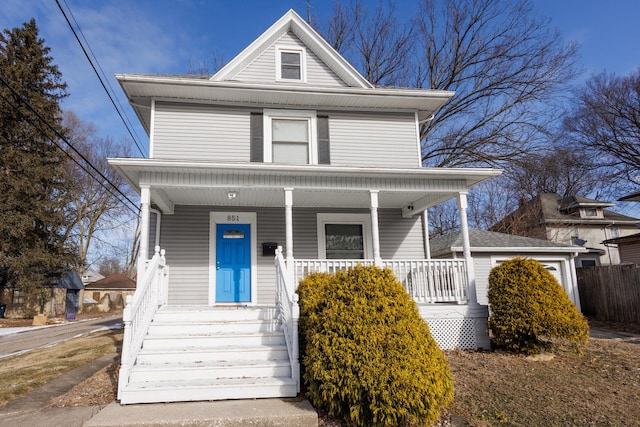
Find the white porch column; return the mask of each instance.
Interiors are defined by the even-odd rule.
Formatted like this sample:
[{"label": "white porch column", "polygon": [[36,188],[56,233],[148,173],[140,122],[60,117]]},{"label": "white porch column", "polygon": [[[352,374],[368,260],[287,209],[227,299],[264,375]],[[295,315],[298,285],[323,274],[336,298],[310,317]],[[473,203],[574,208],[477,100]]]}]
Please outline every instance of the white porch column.
[{"label": "white porch column", "polygon": [[292,218],[293,192],[293,188],[284,188],[285,196],[285,226],[286,240],[285,244],[286,248],[286,260],[288,268],[292,268],[293,262],[293,222]]},{"label": "white porch column", "polygon": [[140,246],[138,264],[138,278],[141,278],[143,273],[145,270],[148,259],[149,233],[150,211],[150,186],[141,186],[140,219]]},{"label": "white porch column", "polygon": [[374,262],[376,266],[382,266],[382,259],[380,255],[379,229],[378,220],[378,190],[370,190],[370,202],[371,206],[370,209],[371,213],[372,241]]},{"label": "white porch column", "polygon": [[467,213],[467,192],[459,192],[457,201],[460,218],[460,223],[463,247],[463,254],[467,267],[468,285],[467,294],[468,292],[469,303],[473,304],[477,304],[477,298],[475,278],[475,271],[471,254]]},{"label": "white porch column", "polygon": [[426,259],[431,259],[430,246],[429,235],[429,231],[428,212],[426,208],[423,212],[422,219],[424,244],[425,256]]}]

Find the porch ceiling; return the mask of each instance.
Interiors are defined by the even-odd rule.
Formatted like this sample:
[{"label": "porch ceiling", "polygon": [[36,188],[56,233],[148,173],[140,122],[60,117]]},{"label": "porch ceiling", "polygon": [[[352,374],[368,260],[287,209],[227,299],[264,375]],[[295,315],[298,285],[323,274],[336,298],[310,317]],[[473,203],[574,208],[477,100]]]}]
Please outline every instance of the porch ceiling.
[{"label": "porch ceiling", "polygon": [[[378,190],[379,208],[402,208],[406,215],[414,215],[429,207],[449,199],[477,184],[500,174],[497,169],[461,169],[427,168],[402,169],[337,167],[323,166],[298,166],[267,164],[228,164],[205,162],[183,162],[148,159],[109,159],[110,164],[118,170],[138,192],[141,186],[150,186],[152,202],[169,214],[176,205],[250,206],[273,207],[284,206],[284,188],[293,188],[293,207],[369,208],[371,204],[370,190]],[[236,194],[234,198],[229,198],[230,191]]]}]

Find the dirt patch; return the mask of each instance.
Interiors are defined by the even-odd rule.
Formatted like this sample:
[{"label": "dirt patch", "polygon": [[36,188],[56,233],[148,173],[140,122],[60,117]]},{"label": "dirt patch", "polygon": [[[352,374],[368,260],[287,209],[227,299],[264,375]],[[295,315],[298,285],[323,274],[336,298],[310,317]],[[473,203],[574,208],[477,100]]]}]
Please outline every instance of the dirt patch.
[{"label": "dirt patch", "polygon": [[77,385],[63,396],[57,397],[51,400],[48,407],[92,406],[93,405],[105,406],[111,403],[116,399],[117,393],[117,388],[118,372],[120,363],[117,361],[97,372],[91,377]]}]

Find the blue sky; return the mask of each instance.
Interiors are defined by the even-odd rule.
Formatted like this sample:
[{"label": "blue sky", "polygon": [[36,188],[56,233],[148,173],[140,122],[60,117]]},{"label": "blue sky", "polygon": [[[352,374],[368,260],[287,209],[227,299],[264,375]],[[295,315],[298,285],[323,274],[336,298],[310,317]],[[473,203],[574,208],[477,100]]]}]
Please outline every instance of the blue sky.
[{"label": "blue sky", "polygon": [[[215,51],[228,62],[291,7],[306,17],[307,0],[197,0],[189,1],[165,0],[59,0],[66,10],[71,10],[116,94],[125,107],[126,114],[134,123],[140,141],[146,148],[147,136],[137,124],[137,120],[128,106],[119,86],[113,77],[114,73],[185,73],[191,64],[196,65],[212,58]],[[607,2],[591,0],[534,0],[534,7],[552,19],[552,25],[558,28],[567,40],[575,40],[581,43],[581,64],[585,72],[578,82],[604,69],[624,76],[640,66],[640,50],[636,47],[640,41],[640,0],[611,0]],[[0,28],[13,28],[34,17],[46,42],[68,85],[71,94],[62,107],[72,110],[83,119],[94,122],[102,135],[121,139],[127,133],[74,38],[54,0],[1,0],[0,5]],[[331,12],[333,0],[311,0],[311,12],[322,23]],[[397,2],[401,19],[410,15],[418,1],[402,0]]]}]

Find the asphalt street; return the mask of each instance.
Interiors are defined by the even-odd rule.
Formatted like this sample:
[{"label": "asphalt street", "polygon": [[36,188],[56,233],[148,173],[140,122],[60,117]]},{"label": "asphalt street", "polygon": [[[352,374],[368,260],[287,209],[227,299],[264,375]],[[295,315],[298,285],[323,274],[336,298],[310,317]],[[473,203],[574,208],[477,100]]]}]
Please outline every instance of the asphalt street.
[{"label": "asphalt street", "polygon": [[[0,358],[28,351],[33,349],[45,347],[76,337],[84,335],[100,329],[111,329],[120,327],[122,323],[122,314],[117,315],[87,320],[71,322],[36,328],[16,328],[16,333],[11,333],[0,335]],[[9,330],[14,328],[8,328],[5,332],[9,332]]]}]

